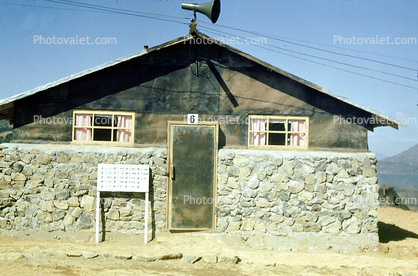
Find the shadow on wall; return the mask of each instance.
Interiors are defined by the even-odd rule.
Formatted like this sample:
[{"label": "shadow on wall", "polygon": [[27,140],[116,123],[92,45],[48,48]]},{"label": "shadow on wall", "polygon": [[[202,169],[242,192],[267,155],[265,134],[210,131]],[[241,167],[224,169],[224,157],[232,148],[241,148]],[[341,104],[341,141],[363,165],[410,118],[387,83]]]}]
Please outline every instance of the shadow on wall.
[{"label": "shadow on wall", "polygon": [[391,224],[387,224],[382,222],[378,222],[378,228],[379,242],[382,243],[387,243],[391,241],[399,241],[403,240],[407,238],[411,238],[418,239],[418,235],[414,233],[401,228]]}]

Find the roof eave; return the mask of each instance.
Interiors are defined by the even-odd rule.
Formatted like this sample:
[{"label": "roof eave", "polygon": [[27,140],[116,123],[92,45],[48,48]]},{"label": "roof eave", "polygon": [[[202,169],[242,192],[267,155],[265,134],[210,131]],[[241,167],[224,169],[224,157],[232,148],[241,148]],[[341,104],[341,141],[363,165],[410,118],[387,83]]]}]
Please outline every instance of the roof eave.
[{"label": "roof eave", "polygon": [[200,32],[197,31],[192,34],[189,34],[150,48],[103,64],[69,76],[58,80],[8,98],[0,100],[0,118],[5,117],[12,119],[13,115],[13,103],[18,100],[33,95],[37,93],[57,86],[110,67],[117,65],[121,63],[141,56],[176,44],[183,43],[198,36],[211,41],[216,44],[259,64],[265,67],[269,70],[276,72],[287,77],[292,80],[300,83],[358,108],[369,112],[376,123],[374,124],[369,124],[372,128],[380,126],[390,126],[397,129],[399,125],[406,127],[406,124],[401,123],[391,117],[350,100],[344,97],[334,93],[306,80],[303,79],[261,60],[230,46],[208,36]]}]

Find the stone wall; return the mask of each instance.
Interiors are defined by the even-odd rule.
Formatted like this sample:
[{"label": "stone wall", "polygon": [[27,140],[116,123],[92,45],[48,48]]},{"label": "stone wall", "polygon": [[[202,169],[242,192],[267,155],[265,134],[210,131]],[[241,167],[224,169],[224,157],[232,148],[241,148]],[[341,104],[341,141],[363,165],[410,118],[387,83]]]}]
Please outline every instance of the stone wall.
[{"label": "stone wall", "polygon": [[[341,251],[373,250],[378,242],[377,209],[379,205],[375,155],[366,153],[304,152],[267,151],[251,150],[220,150],[218,160],[218,215],[217,226],[219,231],[242,236],[245,240],[244,244],[282,249],[310,248],[325,249],[336,247]],[[269,236],[288,237],[275,239],[259,240]],[[347,244],[357,246],[358,250],[347,249]],[[255,237],[252,242],[246,241],[250,237]]]},{"label": "stone wall", "polygon": [[[235,246],[246,246],[287,250],[311,248],[316,249],[333,249],[340,252],[374,251],[378,242],[377,211],[379,205],[375,155],[368,153],[244,150],[231,150],[221,149],[218,154],[217,231],[211,234]],[[151,169],[149,228],[153,233],[166,231],[166,149],[150,148],[123,148],[62,145],[3,144],[0,155],[0,230],[11,230],[25,233],[29,231],[59,233],[88,233],[93,237],[95,226],[97,163],[124,164],[149,164]],[[145,205],[143,193],[118,193],[101,192],[101,226],[109,236],[120,233],[143,234]]]},{"label": "stone wall", "polygon": [[[95,217],[97,185],[97,163],[150,165],[151,172],[149,222],[149,229],[157,232],[165,229],[166,203],[166,149],[146,149],[57,145],[3,144],[0,155],[0,229],[6,230],[65,231],[95,231]],[[116,232],[142,234],[144,229],[145,202],[143,193],[101,192],[101,220],[105,222],[104,226],[107,232]]]}]

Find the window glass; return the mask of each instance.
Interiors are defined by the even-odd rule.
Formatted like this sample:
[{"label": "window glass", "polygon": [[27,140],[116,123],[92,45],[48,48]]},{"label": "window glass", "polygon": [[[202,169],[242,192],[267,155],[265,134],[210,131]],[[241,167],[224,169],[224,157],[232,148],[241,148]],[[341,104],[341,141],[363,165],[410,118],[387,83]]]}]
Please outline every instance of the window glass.
[{"label": "window glass", "polygon": [[94,141],[100,142],[123,143],[133,143],[133,120],[134,116],[132,112],[122,112],[100,111],[90,111],[92,112],[84,111],[74,111],[73,141],[95,142]]},{"label": "window glass", "polygon": [[270,119],[269,122],[269,131],[285,131],[285,120],[280,120]]},{"label": "window glass", "polygon": [[283,116],[266,116],[262,117],[258,115],[253,117],[250,114],[250,121],[248,143],[253,146],[276,146],[307,147],[307,127],[308,117],[303,117],[299,118]]}]

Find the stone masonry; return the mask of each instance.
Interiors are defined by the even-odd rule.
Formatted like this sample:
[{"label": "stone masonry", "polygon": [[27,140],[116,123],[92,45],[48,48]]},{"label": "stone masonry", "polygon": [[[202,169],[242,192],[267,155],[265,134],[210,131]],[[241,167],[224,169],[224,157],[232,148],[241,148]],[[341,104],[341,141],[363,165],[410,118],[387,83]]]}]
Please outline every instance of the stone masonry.
[{"label": "stone masonry", "polygon": [[378,242],[377,209],[379,205],[375,155],[366,153],[304,152],[265,151],[255,150],[220,150],[218,160],[218,215],[217,226],[219,231],[234,235],[246,236],[245,240],[249,237],[271,236],[293,238],[298,240],[297,244],[282,239],[275,245],[268,243],[275,239],[269,238],[269,242],[264,243],[259,240],[250,245],[290,250],[302,247],[309,248],[328,249],[336,246],[341,247],[344,243],[355,245],[351,249],[343,248],[336,251],[345,251],[374,250]]},{"label": "stone masonry", "polygon": [[[239,150],[222,149],[218,151],[217,184],[217,232],[212,234],[233,245],[288,250],[303,248],[322,249],[333,249],[340,252],[374,251],[378,242],[377,211],[379,205],[375,155],[368,153],[350,153],[295,151]],[[166,231],[166,198],[167,183],[166,168],[167,150],[159,148],[126,148],[61,145],[3,144],[0,153],[0,230],[54,232],[94,232],[97,184],[97,163],[122,164],[149,164],[151,169],[149,227],[155,233]],[[143,193],[102,192],[101,197],[101,227],[111,233],[143,234],[145,205]]]},{"label": "stone masonry", "polygon": [[[152,182],[150,189],[149,230],[152,226],[154,231],[165,230],[166,200],[166,149],[138,149],[128,148],[43,145],[11,144],[3,144],[0,156],[0,229],[7,230],[66,231],[77,231],[84,230],[95,231],[95,218],[97,183],[97,163],[150,165]],[[143,193],[101,192],[101,199],[102,217],[105,216],[105,230],[111,232],[116,232],[143,234],[144,226],[145,201]]]}]

